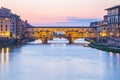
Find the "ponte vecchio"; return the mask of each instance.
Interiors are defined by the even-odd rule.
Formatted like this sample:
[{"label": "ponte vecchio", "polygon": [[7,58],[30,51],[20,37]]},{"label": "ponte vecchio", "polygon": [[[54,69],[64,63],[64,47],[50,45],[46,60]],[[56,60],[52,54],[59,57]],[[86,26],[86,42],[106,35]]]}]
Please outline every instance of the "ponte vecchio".
[{"label": "ponte vecchio", "polygon": [[36,39],[40,39],[41,40],[43,44],[47,44],[48,40],[50,40],[54,38],[64,38],[70,41],[68,42],[71,44],[73,44],[76,39],[83,38],[96,38],[97,36],[96,28],[88,27],[86,27],[82,26],[84,27],[76,26],[78,27],[72,26],[60,26],[62,27],[58,26],[45,26],[47,27],[42,26],[40,27],[28,27],[27,30],[29,33],[30,37],[32,37]]}]

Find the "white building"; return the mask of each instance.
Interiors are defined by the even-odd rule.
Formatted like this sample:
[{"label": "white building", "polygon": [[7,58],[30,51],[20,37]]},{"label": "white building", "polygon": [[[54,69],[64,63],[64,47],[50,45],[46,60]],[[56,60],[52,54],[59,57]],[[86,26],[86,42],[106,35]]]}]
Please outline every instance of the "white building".
[{"label": "white building", "polygon": [[118,6],[114,6],[106,9],[104,10],[107,10],[107,21],[109,29],[109,31],[111,35],[112,36],[118,38],[116,37],[120,38],[120,5],[116,5]]}]

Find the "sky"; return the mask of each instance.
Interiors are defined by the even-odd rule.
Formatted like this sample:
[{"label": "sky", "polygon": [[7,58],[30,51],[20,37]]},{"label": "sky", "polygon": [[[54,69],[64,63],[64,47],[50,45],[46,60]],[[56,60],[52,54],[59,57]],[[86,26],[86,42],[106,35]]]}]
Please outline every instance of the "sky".
[{"label": "sky", "polygon": [[20,15],[23,20],[28,20],[28,21],[31,25],[48,26],[54,25],[55,26],[63,26],[61,25],[68,26],[89,26],[89,23],[93,21],[97,21],[102,20],[104,15],[106,15],[106,11],[104,9],[120,4],[120,0],[0,0],[0,7],[5,7],[11,9],[12,13],[14,13]]}]

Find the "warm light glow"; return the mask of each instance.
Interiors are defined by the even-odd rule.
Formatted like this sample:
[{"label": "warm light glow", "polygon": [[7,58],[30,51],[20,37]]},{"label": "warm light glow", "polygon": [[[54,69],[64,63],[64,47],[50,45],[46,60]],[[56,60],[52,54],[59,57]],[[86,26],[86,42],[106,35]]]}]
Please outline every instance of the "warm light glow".
[{"label": "warm light glow", "polygon": [[4,33],[1,33],[2,36],[4,36]]},{"label": "warm light glow", "polygon": [[113,57],[113,53],[111,51],[110,53],[110,57]]},{"label": "warm light glow", "polygon": [[110,35],[112,36],[113,34],[111,31]]},{"label": "warm light glow", "polygon": [[9,18],[5,18],[5,20],[9,20]]},{"label": "warm light glow", "polygon": [[4,52],[4,48],[2,48],[1,54],[2,52],[1,59],[1,63],[4,64],[4,57],[5,59]]},{"label": "warm light glow", "polygon": [[16,38],[16,35],[14,33],[12,37],[15,38]]},{"label": "warm light glow", "polygon": [[6,63],[9,63],[9,49],[11,49],[7,47],[6,50]]},{"label": "warm light glow", "polygon": [[88,47],[90,45],[87,43],[83,46]]},{"label": "warm light glow", "polygon": [[[1,53],[1,63],[4,64],[6,60],[6,64],[10,63],[9,62],[9,53],[10,49],[9,51],[10,48],[6,47],[8,48],[2,48]],[[5,49],[6,49],[6,50],[5,51]]]},{"label": "warm light glow", "polygon": [[2,32],[1,35],[3,37],[10,37],[10,32],[4,32],[6,33]]},{"label": "warm light glow", "polygon": [[117,34],[118,37],[120,34]]},{"label": "warm light glow", "polygon": [[8,37],[10,37],[10,32],[6,32],[5,35]]},{"label": "warm light glow", "polygon": [[107,33],[105,32],[103,32],[99,34],[103,37],[106,37],[107,35]]}]

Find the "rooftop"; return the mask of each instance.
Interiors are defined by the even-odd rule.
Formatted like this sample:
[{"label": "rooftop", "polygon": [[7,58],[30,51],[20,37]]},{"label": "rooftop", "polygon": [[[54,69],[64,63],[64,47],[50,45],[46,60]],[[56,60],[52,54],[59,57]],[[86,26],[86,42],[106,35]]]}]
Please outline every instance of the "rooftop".
[{"label": "rooftop", "polygon": [[88,26],[33,26],[31,27],[26,27],[29,28],[92,28]]},{"label": "rooftop", "polygon": [[104,10],[108,10],[116,8],[120,8],[120,5],[118,5],[111,7]]}]

